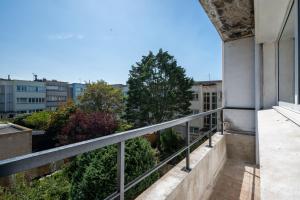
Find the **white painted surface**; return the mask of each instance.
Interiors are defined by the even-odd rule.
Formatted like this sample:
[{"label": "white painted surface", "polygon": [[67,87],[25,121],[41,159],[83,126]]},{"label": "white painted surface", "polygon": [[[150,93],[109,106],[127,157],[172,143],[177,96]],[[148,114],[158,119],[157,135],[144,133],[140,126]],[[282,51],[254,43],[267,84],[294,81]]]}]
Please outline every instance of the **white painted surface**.
[{"label": "white painted surface", "polygon": [[283,200],[288,199],[293,200],[300,199],[300,132],[300,127],[295,124],[271,108],[270,110],[262,110],[258,112],[258,126],[260,146],[259,148],[260,160],[261,191],[261,200],[267,200],[271,199],[276,200],[278,199]]},{"label": "white painted surface", "polygon": [[256,43],[273,42],[277,39],[289,4],[291,0],[254,0],[255,16],[255,37]]},{"label": "white painted surface", "polygon": [[224,127],[224,128],[229,131],[246,132],[251,132],[253,135],[255,131],[255,111],[253,110],[239,110],[225,109],[224,112],[224,122],[229,124]]},{"label": "white painted surface", "polygon": [[264,43],[263,46],[263,105],[262,105],[264,109],[266,109],[271,108],[277,104],[277,100],[276,79],[276,50],[275,43]]},{"label": "white painted surface", "polygon": [[[255,105],[255,97],[254,64],[254,38],[252,37],[250,38],[246,38],[229,42],[223,43],[223,92],[224,106],[227,107],[250,108],[254,109]],[[231,122],[231,130],[248,131],[255,132],[254,111],[250,110],[235,110],[224,110],[224,121]]]}]

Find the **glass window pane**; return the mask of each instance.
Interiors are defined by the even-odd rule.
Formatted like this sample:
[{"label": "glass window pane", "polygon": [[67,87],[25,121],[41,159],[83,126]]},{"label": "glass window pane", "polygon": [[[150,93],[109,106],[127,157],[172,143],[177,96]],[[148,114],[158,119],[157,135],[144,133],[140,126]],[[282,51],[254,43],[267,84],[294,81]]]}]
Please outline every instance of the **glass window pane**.
[{"label": "glass window pane", "polygon": [[294,103],[295,97],[295,61],[295,29],[294,31],[295,24],[294,20],[295,16],[295,10],[294,6],[293,6],[288,17],[278,44],[279,62],[278,64],[279,68],[278,72],[279,78],[279,101],[289,102],[290,103]]}]

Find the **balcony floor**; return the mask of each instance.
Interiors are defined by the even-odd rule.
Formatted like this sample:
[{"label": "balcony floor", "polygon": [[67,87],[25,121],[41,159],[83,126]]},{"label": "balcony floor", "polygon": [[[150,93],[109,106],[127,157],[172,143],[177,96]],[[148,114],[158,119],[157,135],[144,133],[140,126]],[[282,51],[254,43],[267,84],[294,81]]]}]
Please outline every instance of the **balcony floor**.
[{"label": "balcony floor", "polygon": [[260,199],[260,173],[258,168],[254,165],[239,161],[229,159],[225,164],[218,178],[215,187],[214,185],[213,191],[210,197],[210,200],[238,200],[236,199],[245,200],[256,200]]}]

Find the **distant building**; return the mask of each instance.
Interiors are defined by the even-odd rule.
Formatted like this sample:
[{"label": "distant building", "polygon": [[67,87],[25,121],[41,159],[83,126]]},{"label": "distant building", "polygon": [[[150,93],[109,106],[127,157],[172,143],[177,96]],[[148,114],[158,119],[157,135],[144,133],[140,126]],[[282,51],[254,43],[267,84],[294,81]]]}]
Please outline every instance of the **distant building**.
[{"label": "distant building", "polygon": [[50,110],[55,110],[61,105],[67,102],[68,94],[68,83],[55,80],[48,80],[44,78],[45,79],[37,79],[37,76],[35,76],[35,78],[34,82],[41,82],[45,84],[46,90],[46,108]]},{"label": "distant building", "polygon": [[118,84],[112,84],[111,86],[115,88],[117,88],[121,90],[124,96],[127,96],[129,88],[128,85]]},{"label": "distant building", "polygon": [[86,84],[78,83],[71,83],[73,84],[69,84],[69,96],[68,94],[69,98],[71,98],[77,105],[79,102],[79,96],[81,96],[86,88]]},{"label": "distant building", "polygon": [[[193,92],[193,100],[192,98],[190,109],[191,109],[193,114],[195,114],[206,111],[215,109],[222,106],[222,81],[220,80],[216,80],[212,81],[196,81],[192,87],[191,89]],[[210,118],[211,117],[207,116],[206,117],[196,120],[190,122],[190,133],[198,135],[205,131],[209,129],[210,123]],[[212,124],[214,127],[217,123],[217,120],[220,118],[219,113],[217,117],[215,114],[212,117]],[[177,126],[176,130],[183,133],[185,129],[185,127],[181,126]]]},{"label": "distant building", "polygon": [[43,110],[46,108],[46,90],[45,83],[41,82],[37,82],[21,80],[12,80],[10,78],[6,79],[0,79],[0,118],[11,117],[15,116],[16,114],[25,113],[30,113]]}]

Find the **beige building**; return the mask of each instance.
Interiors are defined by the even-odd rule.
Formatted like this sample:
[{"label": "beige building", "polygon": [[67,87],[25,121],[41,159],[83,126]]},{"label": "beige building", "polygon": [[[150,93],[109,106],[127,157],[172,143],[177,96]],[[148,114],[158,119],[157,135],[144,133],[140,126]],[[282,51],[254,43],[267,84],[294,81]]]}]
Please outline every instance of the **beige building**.
[{"label": "beige building", "polygon": [[[213,80],[211,81],[196,81],[191,89],[193,92],[193,99],[190,107],[192,114],[196,114],[214,109],[218,108],[222,106],[222,80]],[[206,117],[191,121],[190,126],[190,133],[196,136],[202,134],[209,129],[210,125],[210,117],[206,115]],[[212,126],[217,125],[217,119],[220,123],[220,113],[212,115]],[[183,135],[184,135],[185,131],[185,125],[175,126],[175,130]],[[220,126],[217,127],[220,128]]]},{"label": "beige building", "polygon": [[22,155],[27,154],[32,152],[32,130],[18,125],[12,124],[8,123],[10,124],[0,124],[0,160],[6,159]]},{"label": "beige building", "polygon": [[[222,82],[221,80],[217,80],[215,81],[201,81],[195,82],[195,83],[192,87],[192,91],[194,92],[193,97],[190,108],[192,110],[193,114],[197,114],[200,112],[204,112],[209,110],[218,108],[222,106]],[[210,124],[210,119],[209,117],[205,117],[200,120],[192,121],[190,125],[190,132],[195,134],[199,133],[203,130],[207,130],[209,128]],[[217,122],[216,115],[213,115],[212,123],[213,127]],[[219,114],[218,116],[218,120],[220,118]]]}]

